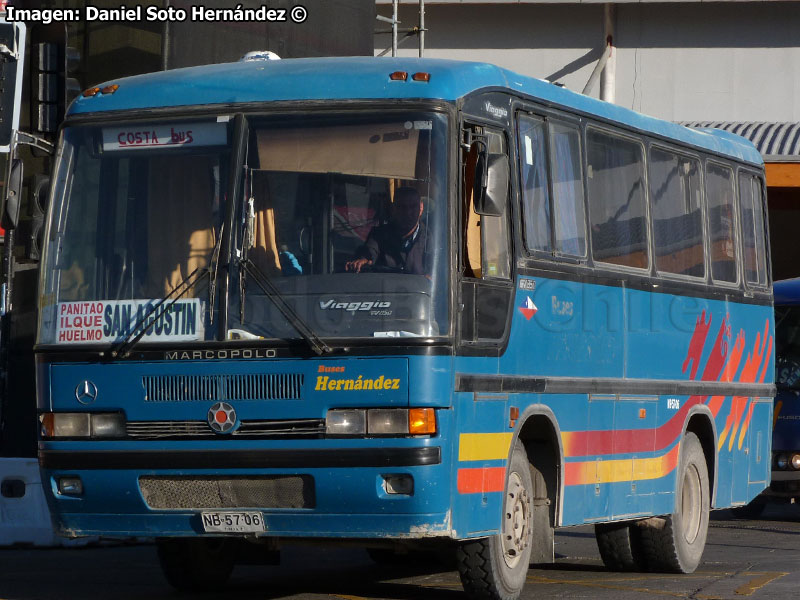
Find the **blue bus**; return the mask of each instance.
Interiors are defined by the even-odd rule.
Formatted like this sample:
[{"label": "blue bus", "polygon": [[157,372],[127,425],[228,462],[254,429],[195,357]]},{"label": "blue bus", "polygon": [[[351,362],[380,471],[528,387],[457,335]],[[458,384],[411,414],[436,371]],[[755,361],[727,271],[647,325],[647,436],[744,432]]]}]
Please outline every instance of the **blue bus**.
[{"label": "blue bus", "polygon": [[553,561],[554,528],[594,523],[602,559],[610,569],[693,572],[702,558],[710,509],[744,505],[767,486],[770,470],[774,329],[762,158],[750,143],[726,132],[689,130],[487,64],[425,59],[330,58],[247,61],[134,76],[86,90],[72,105],[60,135],[41,264],[37,353],[40,464],[56,526],[63,535],[153,536],[169,583],[187,590],[223,585],[238,559],[271,558],[291,540],[358,541],[377,550],[419,551],[432,548],[454,552],[464,587],[471,598],[517,598],[531,563]]},{"label": "blue bus", "polygon": [[800,403],[797,398],[800,394],[800,308],[800,279],[790,279],[774,282],[776,340],[775,349],[776,371],[775,380],[777,391],[774,402],[772,471],[770,485],[763,495],[739,511],[740,516],[757,517],[762,511],[767,499],[782,501],[792,501],[800,497]]}]

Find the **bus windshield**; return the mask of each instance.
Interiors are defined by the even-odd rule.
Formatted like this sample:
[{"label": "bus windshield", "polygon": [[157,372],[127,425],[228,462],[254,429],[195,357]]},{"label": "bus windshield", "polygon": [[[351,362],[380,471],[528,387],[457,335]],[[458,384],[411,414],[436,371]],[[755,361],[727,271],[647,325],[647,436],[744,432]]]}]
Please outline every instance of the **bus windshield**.
[{"label": "bus windshield", "polygon": [[[184,342],[223,339],[299,339],[297,320],[321,338],[440,336],[448,332],[445,173],[446,117],[431,113],[390,113],[386,116],[249,118],[247,149],[243,163],[234,167],[243,175],[235,199],[231,257],[225,256],[220,244],[227,207],[233,131],[230,119],[72,127],[65,130],[54,178],[51,213],[42,263],[39,344],[115,343],[146,330],[140,342]],[[228,294],[219,299],[215,275],[231,277]],[[227,310],[227,330],[218,332],[219,313]],[[296,318],[289,318],[278,304],[288,305]]]},{"label": "bus windshield", "polygon": [[276,301],[258,279],[265,276],[274,286],[274,293],[290,305],[313,332],[323,338],[436,337],[448,333],[445,170],[446,116],[430,113],[391,113],[380,117],[373,115],[330,118],[260,119],[251,120],[245,176],[245,199],[238,217],[237,246],[242,257],[229,309],[227,338],[249,337],[284,338],[298,336],[297,327],[277,309]]},{"label": "bus windshield", "polygon": [[778,389],[800,391],[800,306],[776,306],[775,310],[776,330],[776,375],[775,380]]}]

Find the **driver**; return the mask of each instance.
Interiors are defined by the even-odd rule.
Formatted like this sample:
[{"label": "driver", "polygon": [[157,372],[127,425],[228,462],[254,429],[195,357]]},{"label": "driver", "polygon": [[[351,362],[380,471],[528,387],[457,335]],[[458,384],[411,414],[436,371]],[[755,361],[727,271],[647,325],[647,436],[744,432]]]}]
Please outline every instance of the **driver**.
[{"label": "driver", "polygon": [[406,273],[424,275],[430,273],[430,269],[426,262],[425,252],[427,231],[424,223],[420,221],[424,206],[419,194],[413,187],[401,187],[396,190],[389,222],[375,227],[370,232],[365,243],[356,251],[354,258],[345,265],[347,271],[359,272],[366,266],[384,267]]}]

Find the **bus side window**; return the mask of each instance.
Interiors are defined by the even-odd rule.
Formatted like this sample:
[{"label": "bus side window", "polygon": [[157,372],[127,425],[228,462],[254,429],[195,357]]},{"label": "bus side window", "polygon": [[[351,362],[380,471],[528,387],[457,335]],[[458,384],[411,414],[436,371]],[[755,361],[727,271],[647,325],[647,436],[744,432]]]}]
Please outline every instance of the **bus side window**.
[{"label": "bus side window", "polygon": [[580,131],[574,126],[521,113],[518,116],[518,138],[520,163],[520,179],[522,190],[523,235],[527,250],[534,252],[546,252],[551,254],[582,258],[586,256],[586,244],[583,179],[581,162]]},{"label": "bus side window", "polygon": [[664,149],[651,147],[648,164],[656,267],[660,272],[699,277],[705,276],[699,160],[686,157]]},{"label": "bus side window", "polygon": [[518,118],[518,125],[520,165],[520,177],[522,196],[523,236],[527,250],[553,252],[551,216],[551,202],[548,181],[545,139],[545,124],[542,119],[520,114]]},{"label": "bus side window", "polygon": [[764,287],[767,282],[766,251],[763,203],[760,183],[755,176],[745,173],[739,173],[739,193],[742,222],[745,277],[746,283]]},{"label": "bus side window", "polygon": [[580,133],[577,127],[561,123],[549,122],[550,140],[550,169],[553,188],[555,249],[558,254],[581,258],[586,256],[586,243],[583,178],[580,142]]},{"label": "bus side window", "polygon": [[592,254],[595,261],[616,265],[643,269],[648,267],[648,249],[645,204],[643,148],[639,142],[589,128],[587,136],[589,214],[592,228]]},{"label": "bus side window", "polygon": [[736,243],[734,213],[733,173],[730,169],[721,165],[709,162],[706,166],[705,187],[709,234],[711,249],[711,269],[712,279],[716,282],[723,282],[736,283],[737,279],[736,256]]}]

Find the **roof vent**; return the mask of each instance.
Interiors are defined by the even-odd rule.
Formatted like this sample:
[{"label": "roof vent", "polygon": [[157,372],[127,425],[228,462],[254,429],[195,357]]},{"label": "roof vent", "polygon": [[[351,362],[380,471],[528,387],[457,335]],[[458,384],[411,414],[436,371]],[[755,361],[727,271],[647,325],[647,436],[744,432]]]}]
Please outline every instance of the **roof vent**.
[{"label": "roof vent", "polygon": [[266,50],[248,51],[240,60],[241,62],[260,61],[279,60],[282,58],[275,53],[271,51]]}]

